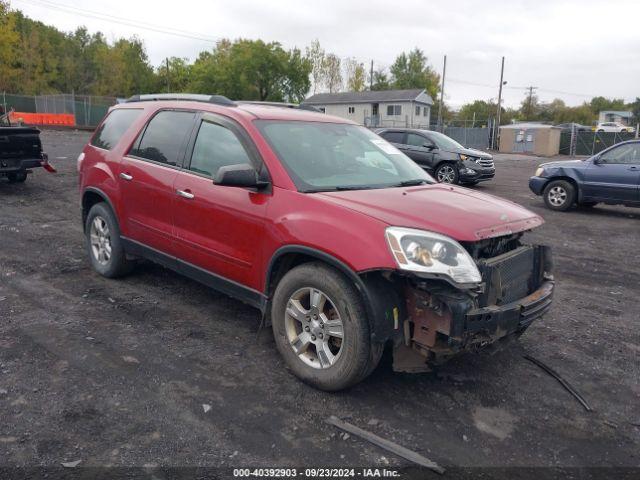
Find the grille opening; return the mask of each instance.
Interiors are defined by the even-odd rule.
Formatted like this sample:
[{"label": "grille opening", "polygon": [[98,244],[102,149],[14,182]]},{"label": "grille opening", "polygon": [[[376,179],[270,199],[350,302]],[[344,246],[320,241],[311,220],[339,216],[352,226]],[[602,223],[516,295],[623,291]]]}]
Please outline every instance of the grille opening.
[{"label": "grille opening", "polygon": [[514,250],[522,245],[520,241],[523,234],[520,233],[504,236],[486,239],[475,242],[463,242],[462,245],[467,250],[474,260],[487,259],[495,257]]}]

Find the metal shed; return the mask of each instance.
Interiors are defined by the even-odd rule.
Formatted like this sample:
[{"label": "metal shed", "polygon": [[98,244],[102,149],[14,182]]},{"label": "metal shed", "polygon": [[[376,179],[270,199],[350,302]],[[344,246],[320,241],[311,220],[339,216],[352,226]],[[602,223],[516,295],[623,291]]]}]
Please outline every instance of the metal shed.
[{"label": "metal shed", "polygon": [[517,123],[519,124],[505,125],[500,127],[499,149],[500,153],[530,153],[541,156],[553,156],[559,153],[561,129],[550,125],[535,123]]}]

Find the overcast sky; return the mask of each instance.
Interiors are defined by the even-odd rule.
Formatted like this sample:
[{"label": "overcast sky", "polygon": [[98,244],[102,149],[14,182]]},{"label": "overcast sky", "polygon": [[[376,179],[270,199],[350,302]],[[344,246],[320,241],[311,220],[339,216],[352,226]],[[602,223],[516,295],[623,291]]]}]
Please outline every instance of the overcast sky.
[{"label": "overcast sky", "polygon": [[[183,0],[172,2],[148,1],[103,0],[99,2],[84,0],[11,0],[12,7],[20,9],[30,17],[69,31],[83,24],[91,31],[101,30],[109,39],[138,35],[145,43],[151,62],[156,66],[167,56],[195,58],[199,51],[213,47],[212,40],[223,37],[260,39],[280,42],[286,47],[304,47],[317,37],[325,49],[342,57],[355,57],[367,65],[373,59],[376,66],[389,67],[398,53],[417,46],[422,49],[438,72],[442,72],[443,55],[447,54],[447,79],[444,99],[455,108],[474,99],[497,98],[501,56],[505,56],[505,78],[508,82],[503,95],[507,106],[517,106],[524,97],[524,87],[537,85],[539,98],[544,101],[561,98],[569,105],[579,104],[595,95],[620,98],[630,101],[640,94],[640,0],[618,0],[611,2],[593,0],[462,0],[430,1],[408,0],[316,0],[311,2],[298,0]],[[175,29],[201,39],[176,36],[141,28],[143,26],[161,30]],[[93,11],[110,17],[111,21],[95,18]],[[128,19],[134,25],[125,25],[122,19]]]}]

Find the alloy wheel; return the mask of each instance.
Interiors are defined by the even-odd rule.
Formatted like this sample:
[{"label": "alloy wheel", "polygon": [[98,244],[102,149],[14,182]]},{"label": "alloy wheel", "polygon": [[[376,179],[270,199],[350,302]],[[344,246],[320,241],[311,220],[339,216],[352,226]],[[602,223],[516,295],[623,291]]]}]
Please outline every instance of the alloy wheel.
[{"label": "alloy wheel", "polygon": [[90,229],[90,240],[91,250],[94,257],[101,265],[105,265],[110,261],[112,250],[110,234],[108,225],[104,218],[98,215],[93,218]]},{"label": "alloy wheel", "polygon": [[438,169],[437,174],[437,178],[438,182],[443,183],[453,183],[455,179],[455,171],[452,166],[448,165],[444,165]]},{"label": "alloy wheel", "polygon": [[555,186],[549,190],[548,195],[549,202],[553,205],[558,207],[562,205],[566,202],[568,196],[567,192],[563,187],[559,186]]},{"label": "alloy wheel", "polygon": [[285,314],[285,329],[288,341],[295,354],[306,364],[317,369],[326,369],[335,364],[342,352],[344,331],[342,320],[334,303],[324,292],[312,287],[307,287],[298,290],[292,294],[287,303]]}]

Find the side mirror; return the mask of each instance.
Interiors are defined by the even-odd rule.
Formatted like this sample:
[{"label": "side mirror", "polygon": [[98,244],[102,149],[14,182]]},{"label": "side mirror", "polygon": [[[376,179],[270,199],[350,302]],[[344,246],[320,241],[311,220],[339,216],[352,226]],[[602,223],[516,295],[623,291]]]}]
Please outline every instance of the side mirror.
[{"label": "side mirror", "polygon": [[600,156],[598,156],[593,159],[593,164],[596,165],[600,165],[605,162],[603,162]]},{"label": "side mirror", "polygon": [[259,188],[263,186],[265,182],[260,182],[258,179],[258,174],[254,167],[248,164],[237,164],[220,167],[213,181],[216,185],[241,187],[246,188]]},{"label": "side mirror", "polygon": [[436,144],[428,143],[424,143],[423,146],[429,150],[433,150],[437,148],[435,145]]}]

